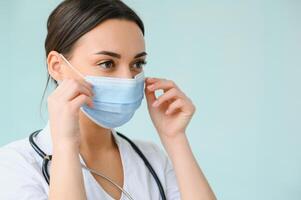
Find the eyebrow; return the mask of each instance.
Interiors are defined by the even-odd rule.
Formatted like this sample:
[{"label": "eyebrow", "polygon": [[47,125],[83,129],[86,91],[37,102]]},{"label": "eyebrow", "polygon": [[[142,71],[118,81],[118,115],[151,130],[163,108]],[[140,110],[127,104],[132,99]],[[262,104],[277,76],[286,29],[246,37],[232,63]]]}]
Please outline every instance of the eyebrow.
[{"label": "eyebrow", "polygon": [[[98,55],[100,54],[107,55],[113,57],[115,57],[119,59],[121,58],[121,55],[114,52],[106,51],[101,51],[94,54]],[[146,52],[141,52],[134,56],[134,58],[138,58],[144,56],[148,55],[147,54]]]}]

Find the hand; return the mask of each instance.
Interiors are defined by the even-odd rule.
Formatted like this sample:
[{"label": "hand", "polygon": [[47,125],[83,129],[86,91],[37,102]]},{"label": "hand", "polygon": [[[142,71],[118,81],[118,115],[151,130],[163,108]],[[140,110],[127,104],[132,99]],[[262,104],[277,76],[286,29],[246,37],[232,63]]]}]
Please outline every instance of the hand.
[{"label": "hand", "polygon": [[[180,134],[184,134],[187,126],[191,119],[195,111],[195,107],[191,100],[183,93],[173,81],[164,79],[154,78],[146,78],[145,82],[146,84],[145,89],[145,93],[148,106],[149,113],[153,123],[157,131],[161,137],[169,138],[174,137]],[[157,89],[161,89],[165,92],[160,97],[156,98],[155,93]]]},{"label": "hand", "polygon": [[48,103],[48,108],[52,140],[54,147],[62,143],[62,142],[75,143],[79,146],[79,138],[80,134],[79,123],[79,110],[81,106],[86,102],[89,107],[93,107],[92,95],[93,96],[91,84],[86,82],[72,79],[65,79],[52,93],[47,99]]}]

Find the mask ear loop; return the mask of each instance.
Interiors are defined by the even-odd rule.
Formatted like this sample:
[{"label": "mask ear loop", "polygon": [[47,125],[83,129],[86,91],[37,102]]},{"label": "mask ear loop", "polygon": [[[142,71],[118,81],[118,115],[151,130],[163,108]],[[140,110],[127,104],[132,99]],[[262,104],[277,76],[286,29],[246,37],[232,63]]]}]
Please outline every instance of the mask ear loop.
[{"label": "mask ear loop", "polygon": [[81,77],[84,79],[85,79],[85,76],[81,74],[81,72],[71,65],[71,63],[61,54],[59,54],[61,57],[69,66],[70,67]]}]

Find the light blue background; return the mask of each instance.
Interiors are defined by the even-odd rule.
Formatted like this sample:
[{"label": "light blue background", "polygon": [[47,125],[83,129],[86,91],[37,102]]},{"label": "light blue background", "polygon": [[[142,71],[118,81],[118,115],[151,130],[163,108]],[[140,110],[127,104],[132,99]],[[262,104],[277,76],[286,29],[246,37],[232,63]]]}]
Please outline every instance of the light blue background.
[{"label": "light blue background", "polygon": [[[134,8],[143,19],[146,27],[146,44],[149,55],[146,70],[149,76],[163,77],[174,80],[195,103],[197,110],[187,132],[192,147],[202,169],[219,199],[232,200],[252,200],[256,199],[291,200],[301,199],[301,125],[300,60],[301,30],[300,26],[301,12],[301,2],[296,0],[207,1],[203,0],[193,1],[158,0],[154,1],[127,0],[126,3]],[[0,111],[0,145],[26,137],[34,130],[43,127],[48,113],[43,114],[44,120],[40,117],[39,104],[46,81],[46,70],[44,50],[44,41],[46,33],[46,21],[50,11],[61,1],[21,0],[0,0],[0,45],[0,75],[1,98]],[[152,140],[159,144],[159,139],[151,122],[144,101],[142,106],[137,112],[132,121],[119,129],[131,137]],[[47,111],[44,102],[42,111]]]}]

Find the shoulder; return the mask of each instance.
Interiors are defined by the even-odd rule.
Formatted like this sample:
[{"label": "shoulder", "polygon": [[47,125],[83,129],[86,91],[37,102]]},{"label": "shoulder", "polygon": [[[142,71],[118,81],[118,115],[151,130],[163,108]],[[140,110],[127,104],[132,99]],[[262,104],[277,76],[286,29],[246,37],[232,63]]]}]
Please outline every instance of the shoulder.
[{"label": "shoulder", "polygon": [[29,142],[27,138],[23,138],[9,143],[1,147],[0,148],[0,163],[1,165],[6,163],[7,162],[11,163],[22,162],[22,161],[25,162],[30,163],[34,162],[34,157],[32,154],[33,152],[31,151]]},{"label": "shoulder", "polygon": [[0,195],[0,199],[38,199],[34,197],[42,194],[42,187],[41,176],[39,166],[35,158],[34,153],[31,147],[27,138],[23,139],[17,140],[0,147],[0,184],[2,188]]},{"label": "shoulder", "polygon": [[1,147],[0,148],[0,167],[1,169],[0,174],[3,174],[2,170],[4,169],[9,170],[16,170],[20,169],[23,170],[27,170],[27,172],[31,172],[30,171],[33,167],[34,166],[38,164],[34,150],[32,149],[30,144],[28,138],[24,138],[22,139],[16,140],[5,145]]}]

